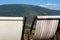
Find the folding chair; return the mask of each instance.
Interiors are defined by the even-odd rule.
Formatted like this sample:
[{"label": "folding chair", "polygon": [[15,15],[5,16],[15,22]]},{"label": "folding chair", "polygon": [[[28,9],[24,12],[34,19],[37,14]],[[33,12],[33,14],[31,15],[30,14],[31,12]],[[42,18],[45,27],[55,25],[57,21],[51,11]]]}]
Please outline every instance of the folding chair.
[{"label": "folding chair", "polygon": [[26,17],[0,17],[0,40],[24,40],[24,32],[26,20]]},{"label": "folding chair", "polygon": [[[32,31],[35,23],[36,21],[36,27],[34,35],[33,40],[54,40],[54,38],[53,38],[56,32],[56,35],[57,39],[55,40],[58,40],[58,36],[57,29],[59,24],[60,18],[60,16],[35,16],[32,24],[31,27],[29,34],[30,35],[32,34]],[[29,35],[29,39],[27,40],[30,40],[30,36]]]}]

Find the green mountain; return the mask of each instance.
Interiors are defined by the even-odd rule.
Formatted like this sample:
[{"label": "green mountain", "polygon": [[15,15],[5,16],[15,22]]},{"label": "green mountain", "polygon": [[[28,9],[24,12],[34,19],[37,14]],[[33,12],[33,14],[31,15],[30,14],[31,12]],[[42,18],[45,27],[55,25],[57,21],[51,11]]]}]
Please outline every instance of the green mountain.
[{"label": "green mountain", "polygon": [[27,18],[28,23],[30,23],[32,21],[33,17],[33,16],[40,15],[60,15],[60,10],[52,10],[38,6],[32,5],[20,4],[9,4],[7,5],[0,5],[0,16],[26,16]]}]

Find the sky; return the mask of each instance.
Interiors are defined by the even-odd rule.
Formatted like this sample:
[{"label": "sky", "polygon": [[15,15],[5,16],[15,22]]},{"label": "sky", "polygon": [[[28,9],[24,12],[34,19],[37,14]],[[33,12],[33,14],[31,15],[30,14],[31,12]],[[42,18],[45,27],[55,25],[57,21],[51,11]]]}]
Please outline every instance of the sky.
[{"label": "sky", "polygon": [[9,4],[26,4],[39,6],[47,8],[54,10],[60,10],[60,0],[0,0],[0,5]]}]

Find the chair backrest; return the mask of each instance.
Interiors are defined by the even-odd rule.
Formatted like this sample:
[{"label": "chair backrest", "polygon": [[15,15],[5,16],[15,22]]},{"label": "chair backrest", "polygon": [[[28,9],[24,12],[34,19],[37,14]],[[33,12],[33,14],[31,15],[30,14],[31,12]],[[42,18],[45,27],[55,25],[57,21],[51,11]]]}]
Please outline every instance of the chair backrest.
[{"label": "chair backrest", "polygon": [[37,16],[36,19],[36,28],[34,36],[34,39],[39,39],[37,40],[42,39],[49,39],[53,37],[57,29],[59,22],[60,16]]},{"label": "chair backrest", "polygon": [[25,18],[23,17],[0,17],[0,40],[23,40],[24,32],[24,30],[25,26],[24,28],[25,24]]}]

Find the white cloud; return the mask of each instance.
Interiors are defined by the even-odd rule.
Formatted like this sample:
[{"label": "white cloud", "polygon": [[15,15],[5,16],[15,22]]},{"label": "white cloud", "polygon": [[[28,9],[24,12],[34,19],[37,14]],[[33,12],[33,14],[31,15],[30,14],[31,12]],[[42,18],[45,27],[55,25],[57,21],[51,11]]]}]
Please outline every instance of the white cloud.
[{"label": "white cloud", "polygon": [[51,9],[55,9],[60,8],[60,5],[58,4],[46,3],[48,4],[39,5],[42,7],[48,8]]}]

